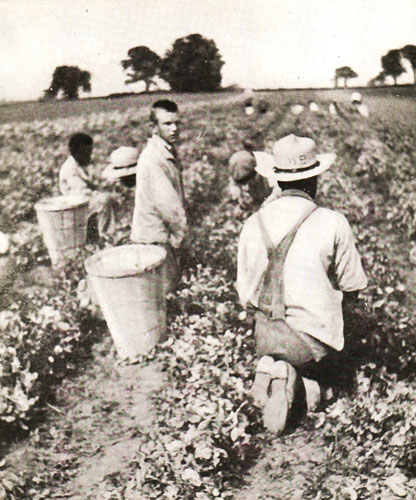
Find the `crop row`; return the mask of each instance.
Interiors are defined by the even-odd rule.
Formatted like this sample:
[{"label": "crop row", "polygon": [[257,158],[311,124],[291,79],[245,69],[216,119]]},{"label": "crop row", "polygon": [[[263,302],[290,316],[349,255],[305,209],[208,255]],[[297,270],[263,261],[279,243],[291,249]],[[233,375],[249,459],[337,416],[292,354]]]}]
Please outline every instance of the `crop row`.
[{"label": "crop row", "polygon": [[[253,209],[247,195],[239,207],[229,200],[225,192],[227,159],[244,139],[260,131],[267,147],[278,136],[290,131],[314,137],[322,151],[337,151],[338,157],[335,167],[321,180],[319,201],[345,213],[353,226],[371,285],[361,296],[365,308],[349,325],[355,344],[356,366],[368,363],[358,378],[356,402],[341,397],[328,411],[328,440],[332,428],[352,439],[357,439],[366,453],[370,447],[364,440],[366,426],[372,422],[379,441],[378,466],[390,451],[389,442],[393,435],[398,442],[403,425],[408,436],[415,433],[414,419],[406,416],[406,383],[396,384],[398,378],[404,379],[414,367],[415,351],[413,343],[414,317],[410,313],[403,269],[408,263],[397,255],[397,247],[407,248],[412,231],[410,203],[414,137],[411,133],[400,135],[387,125],[363,122],[353,115],[342,118],[311,114],[295,117],[287,113],[288,103],[282,102],[266,115],[249,122],[238,104],[212,104],[207,108],[189,108],[184,124],[182,154],[185,170],[185,183],[192,225],[190,237],[195,266],[185,276],[180,290],[170,301],[169,340],[155,353],[169,375],[169,381],[156,396],[157,419],[153,431],[145,436],[136,455],[122,475],[124,498],[133,498],[138,489],[147,498],[189,499],[226,498],[242,469],[252,459],[264,437],[258,415],[246,401],[254,366],[254,349],[250,320],[241,320],[234,287],[237,239],[242,223]],[[88,341],[96,339],[103,327],[82,292],[82,265],[58,275],[54,291],[44,290],[39,296],[19,296],[8,310],[0,313],[2,336],[0,353],[3,369],[0,419],[4,426],[26,427],[66,371],[74,368],[74,353],[88,352]],[[62,134],[81,129],[94,134],[97,161],[102,162],[123,136],[123,144],[144,144],[144,129],[138,129],[136,113],[106,113],[69,121],[11,126],[5,129],[4,154],[17,147],[12,185],[19,186],[19,193],[10,190],[7,199],[0,202],[2,210],[15,226],[15,256],[23,273],[48,260],[33,218],[33,202],[40,197],[56,192],[56,171],[66,153],[62,143]],[[126,211],[121,217],[118,234],[108,244],[128,240],[132,192],[116,187]],[[411,472],[408,448],[402,453],[390,454],[389,467],[401,466]],[[121,490],[113,487],[112,498],[121,498]],[[25,185],[34,186],[36,192],[25,193]],[[370,408],[363,419],[360,414],[367,403]],[[400,417],[395,420],[390,417],[395,410]],[[23,168],[30,157],[32,168]],[[369,380],[373,392],[366,393]],[[196,140],[194,131],[201,131]]]}]

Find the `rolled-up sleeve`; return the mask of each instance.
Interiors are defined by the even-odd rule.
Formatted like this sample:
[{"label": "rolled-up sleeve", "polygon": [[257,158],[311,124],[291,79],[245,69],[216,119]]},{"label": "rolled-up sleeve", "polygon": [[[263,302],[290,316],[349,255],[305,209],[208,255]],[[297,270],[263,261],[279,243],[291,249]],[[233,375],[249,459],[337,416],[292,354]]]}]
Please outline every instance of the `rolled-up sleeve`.
[{"label": "rolled-up sleeve", "polygon": [[350,292],[364,289],[367,285],[367,278],[364,272],[359,254],[355,245],[354,236],[351,228],[347,220],[343,215],[339,214],[339,221],[336,233],[334,262],[335,266],[335,272],[340,290],[344,292]]}]

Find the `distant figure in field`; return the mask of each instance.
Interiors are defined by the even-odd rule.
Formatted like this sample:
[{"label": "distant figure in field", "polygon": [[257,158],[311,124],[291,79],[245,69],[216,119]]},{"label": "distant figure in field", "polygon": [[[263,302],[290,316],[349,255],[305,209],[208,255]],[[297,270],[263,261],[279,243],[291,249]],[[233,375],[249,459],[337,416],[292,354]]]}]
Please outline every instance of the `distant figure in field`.
[{"label": "distant figure in field", "polygon": [[353,92],[351,95],[351,104],[356,111],[362,116],[366,118],[370,117],[369,116],[369,109],[367,105],[362,101],[362,95],[358,92]]},{"label": "distant figure in field", "polygon": [[267,180],[255,171],[256,163],[255,158],[252,151],[245,149],[234,153],[229,160],[230,177],[229,182],[229,192],[233,200],[240,200],[241,196],[241,190],[243,186],[248,186],[248,190],[252,200],[255,205],[260,206],[270,195],[272,191],[272,188]]},{"label": "distant figure in field", "polygon": [[112,152],[109,158],[109,164],[102,173],[102,178],[109,180],[119,180],[122,185],[130,188],[136,186],[136,169],[139,153],[137,148],[122,146]]},{"label": "distant figure in field", "polygon": [[250,116],[254,114],[254,111],[253,102],[251,98],[247,98],[244,104],[245,114],[248,116]]},{"label": "distant figure in field", "polygon": [[302,114],[304,110],[304,106],[300,104],[293,104],[290,109],[292,114],[296,116]]},{"label": "distant figure in field", "polygon": [[150,114],[150,126],[152,134],[138,160],[136,174],[135,204],[132,223],[131,238],[134,243],[157,245],[164,247],[168,254],[163,268],[166,293],[172,291],[178,286],[182,269],[188,264],[188,251],[186,243],[187,223],[182,175],[182,168],[179,161],[176,148],[179,138],[179,119],[178,108],[175,102],[168,100],[161,100],[155,102],[152,106]]},{"label": "distant figure in field", "polygon": [[111,193],[99,192],[91,180],[87,168],[90,164],[93,147],[93,140],[91,136],[83,133],[77,133],[70,137],[69,146],[70,155],[59,170],[59,188],[62,195],[82,195],[86,196],[90,199],[89,208],[90,215],[88,225],[88,232],[89,238],[95,238],[98,236],[102,236],[107,233],[112,233],[115,229],[115,212],[119,205]]},{"label": "distant figure in field", "polygon": [[339,116],[343,117],[344,115],[337,101],[333,100],[329,105],[329,113],[333,116]]},{"label": "distant figure in field", "polygon": [[309,101],[309,110],[312,112],[319,112],[320,108],[319,108],[318,104],[313,101]]},{"label": "distant figure in field", "polygon": [[258,102],[257,106],[258,112],[261,114],[266,114],[269,109],[269,105],[268,101],[262,99]]}]

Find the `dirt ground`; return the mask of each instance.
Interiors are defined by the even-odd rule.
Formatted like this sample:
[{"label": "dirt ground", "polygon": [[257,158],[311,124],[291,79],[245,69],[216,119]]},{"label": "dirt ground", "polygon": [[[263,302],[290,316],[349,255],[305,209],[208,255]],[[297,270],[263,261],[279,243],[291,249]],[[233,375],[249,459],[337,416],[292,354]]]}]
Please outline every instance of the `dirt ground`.
[{"label": "dirt ground", "polygon": [[[96,345],[93,359],[80,376],[64,382],[59,389],[56,403],[50,406],[50,417],[28,440],[20,443],[7,455],[6,460],[16,474],[22,469],[30,472],[37,481],[44,481],[48,476],[49,483],[44,485],[41,498],[80,500],[102,500],[108,478],[121,472],[137,451],[141,433],[152,427],[153,418],[152,395],[165,381],[157,362],[144,366],[123,364],[117,360],[111,340],[108,336],[101,344]],[[274,440],[270,449],[265,449],[257,464],[241,483],[243,489],[235,493],[235,500],[301,499],[311,477],[326,473],[329,455],[319,434],[305,428],[301,428],[290,435]],[[53,471],[52,476],[44,474]]]}]

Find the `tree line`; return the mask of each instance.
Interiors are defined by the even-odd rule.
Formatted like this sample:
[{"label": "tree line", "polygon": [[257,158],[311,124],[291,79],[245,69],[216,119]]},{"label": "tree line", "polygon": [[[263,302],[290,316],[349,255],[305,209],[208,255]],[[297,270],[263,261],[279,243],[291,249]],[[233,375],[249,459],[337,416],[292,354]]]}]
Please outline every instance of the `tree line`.
[{"label": "tree line", "polygon": [[[394,81],[394,85],[397,85],[397,78],[407,71],[403,65],[403,59],[406,59],[410,64],[413,70],[414,82],[416,86],[416,46],[412,45],[407,45],[400,49],[395,49],[388,51],[385,55],[381,57],[381,61],[382,71],[368,82],[368,86],[372,86],[384,84],[388,76],[392,77]],[[359,76],[350,66],[343,66],[335,70],[334,80],[335,88],[337,88],[340,80],[343,80],[344,87],[347,87],[348,81]]]},{"label": "tree line", "polygon": [[416,84],[416,45],[407,45],[400,49],[394,49],[387,52],[381,59],[381,63],[382,69],[377,76],[369,81],[369,85],[384,84],[387,77],[389,76],[393,78],[395,86],[397,83],[397,78],[407,71],[403,65],[403,59],[406,59],[410,64],[413,70],[414,84]]},{"label": "tree line", "polygon": [[[139,46],[131,48],[127,53],[127,58],[121,61],[121,66],[127,73],[126,85],[142,81],[145,85],[146,92],[150,90],[151,85],[156,83],[157,78],[161,78],[168,83],[172,91],[183,92],[216,91],[221,87],[221,69],[224,64],[218,49],[214,41],[205,38],[199,34],[193,34],[178,39],[162,58],[146,46]],[[91,92],[90,80],[91,74],[87,71],[82,70],[76,66],[57,66],[53,74],[51,83],[44,93],[44,99],[56,98],[61,91],[65,99],[78,99],[80,89],[86,92]]]}]

